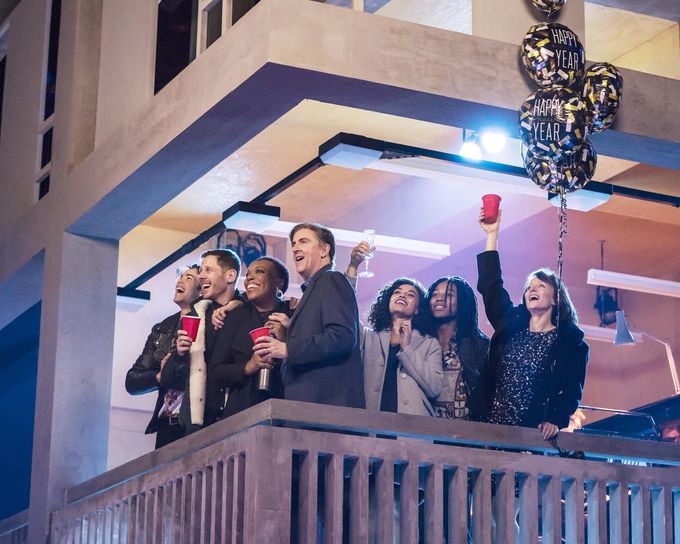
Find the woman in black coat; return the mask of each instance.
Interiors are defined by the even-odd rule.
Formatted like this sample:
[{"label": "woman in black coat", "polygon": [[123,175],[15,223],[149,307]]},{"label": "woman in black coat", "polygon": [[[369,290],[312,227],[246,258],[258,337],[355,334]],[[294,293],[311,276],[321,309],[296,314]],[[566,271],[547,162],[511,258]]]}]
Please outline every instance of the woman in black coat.
[{"label": "woman in black coat", "polygon": [[[244,282],[244,290],[247,301],[244,306],[228,313],[218,333],[208,367],[206,401],[206,420],[207,424],[234,414],[269,398],[283,396],[280,372],[274,363],[265,361],[262,357],[253,351],[253,342],[249,334],[251,330],[266,326],[270,328],[272,336],[285,340],[286,328],[292,311],[290,302],[282,299],[289,283],[289,273],[282,262],[272,257],[261,257],[253,262],[248,268]],[[262,391],[257,389],[258,373],[262,369],[270,369],[270,387],[268,391]]]},{"label": "woman in black coat", "polygon": [[480,393],[483,399],[475,419],[495,423],[538,428],[544,439],[552,438],[560,429],[568,426],[570,416],[578,407],[581,398],[589,352],[583,332],[577,325],[577,315],[565,286],[550,269],[541,269],[529,274],[524,289],[523,302],[515,307],[503,285],[497,243],[501,215],[494,223],[485,223],[483,208],[480,215],[480,226],[487,233],[486,251],[478,255],[478,290],[483,296],[486,314],[494,330],[490,346],[489,363],[480,380]]}]

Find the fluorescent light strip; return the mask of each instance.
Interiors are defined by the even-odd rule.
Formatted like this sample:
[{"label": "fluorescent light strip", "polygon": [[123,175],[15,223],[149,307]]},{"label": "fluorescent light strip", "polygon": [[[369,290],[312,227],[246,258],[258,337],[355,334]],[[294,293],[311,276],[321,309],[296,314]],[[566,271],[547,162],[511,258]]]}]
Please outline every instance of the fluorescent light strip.
[{"label": "fluorescent light strip", "polygon": [[[376,251],[440,260],[451,255],[450,245],[418,240],[375,234],[375,241]],[[337,246],[346,247],[353,247],[363,240],[363,233],[359,231],[353,231],[334,228],[330,228],[334,235]],[[284,221],[278,221],[261,233],[267,236],[288,238],[290,232],[296,223]]]},{"label": "fluorescent light strip", "polygon": [[587,284],[592,285],[601,286],[672,297],[680,298],[680,282],[671,281],[648,277],[613,272],[597,269],[589,269],[587,273]]}]

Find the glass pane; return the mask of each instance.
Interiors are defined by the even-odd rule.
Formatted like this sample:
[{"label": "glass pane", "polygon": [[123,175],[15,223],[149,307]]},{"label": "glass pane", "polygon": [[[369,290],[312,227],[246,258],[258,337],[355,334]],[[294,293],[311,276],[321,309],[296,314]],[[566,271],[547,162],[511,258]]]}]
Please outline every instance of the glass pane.
[{"label": "glass pane", "polygon": [[49,118],[54,112],[56,88],[58,49],[59,41],[59,33],[61,6],[61,0],[53,0],[51,8],[48,57],[47,68],[45,76],[45,104],[44,119]]},{"label": "glass pane", "polygon": [[41,168],[45,167],[45,166],[51,162],[52,152],[52,144],[53,128],[51,128],[43,134],[42,142],[41,163]]},{"label": "glass pane", "polygon": [[155,77],[154,92],[158,92],[181,72],[195,57],[196,16],[197,12],[196,0],[161,0],[158,7]]},{"label": "glass pane", "polygon": [[222,28],[222,1],[220,0],[217,4],[210,9],[207,14],[207,15],[206,49],[221,36]]},{"label": "glass pane", "polygon": [[43,198],[49,191],[50,185],[50,177],[49,175],[39,182],[39,189],[38,198],[39,200]]}]

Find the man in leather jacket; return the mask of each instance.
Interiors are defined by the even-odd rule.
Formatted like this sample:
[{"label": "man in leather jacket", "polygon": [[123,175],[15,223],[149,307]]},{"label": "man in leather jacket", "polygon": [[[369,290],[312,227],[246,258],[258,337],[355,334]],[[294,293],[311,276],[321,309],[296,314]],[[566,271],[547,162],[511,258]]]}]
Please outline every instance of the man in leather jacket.
[{"label": "man in leather jacket", "polygon": [[135,395],[143,394],[153,391],[158,391],[157,401],[150,421],[146,430],[146,434],[156,433],[156,449],[184,436],[184,427],[180,424],[179,411],[182,402],[183,392],[160,387],[160,373],[174,347],[176,332],[180,328],[181,316],[192,312],[192,302],[199,297],[200,287],[198,276],[198,265],[191,265],[178,279],[175,286],[173,301],[181,310],[153,326],[142,352],[126,375],[125,387],[128,393]]}]

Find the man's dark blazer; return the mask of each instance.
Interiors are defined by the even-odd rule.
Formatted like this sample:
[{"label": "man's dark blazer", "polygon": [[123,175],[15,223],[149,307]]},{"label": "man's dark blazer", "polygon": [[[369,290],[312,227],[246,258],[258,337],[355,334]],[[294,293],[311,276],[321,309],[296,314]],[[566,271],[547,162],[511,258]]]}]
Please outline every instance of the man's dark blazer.
[{"label": "man's dark blazer", "polygon": [[287,340],[288,358],[283,368],[284,399],[295,400],[325,404],[364,408],[363,369],[360,347],[359,317],[355,294],[344,274],[332,271],[330,265],[318,271],[309,281],[291,319]]}]

